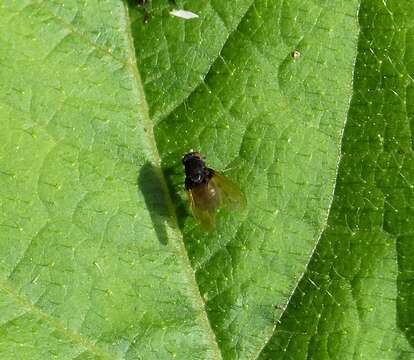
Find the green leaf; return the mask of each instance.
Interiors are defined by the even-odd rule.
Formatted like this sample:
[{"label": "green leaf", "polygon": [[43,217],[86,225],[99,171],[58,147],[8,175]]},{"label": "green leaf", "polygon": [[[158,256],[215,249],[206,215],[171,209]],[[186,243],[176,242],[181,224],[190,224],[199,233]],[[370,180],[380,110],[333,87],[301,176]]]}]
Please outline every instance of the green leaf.
[{"label": "green leaf", "polygon": [[[0,135],[0,353],[2,359],[120,359],[391,358],[411,358],[414,338],[412,216],[414,169],[411,159],[412,20],[410,14],[414,6],[408,1],[363,1],[360,10],[358,1],[267,1],[263,0],[157,1],[142,6],[136,1],[70,1],[61,2],[15,2],[0,4],[0,116],[3,125]],[[208,164],[238,182],[247,198],[247,210],[237,212],[219,211],[217,231],[205,234],[189,213],[183,184],[182,155],[192,149],[202,151]],[[199,19],[186,20],[168,15],[175,7],[199,14]]]}]

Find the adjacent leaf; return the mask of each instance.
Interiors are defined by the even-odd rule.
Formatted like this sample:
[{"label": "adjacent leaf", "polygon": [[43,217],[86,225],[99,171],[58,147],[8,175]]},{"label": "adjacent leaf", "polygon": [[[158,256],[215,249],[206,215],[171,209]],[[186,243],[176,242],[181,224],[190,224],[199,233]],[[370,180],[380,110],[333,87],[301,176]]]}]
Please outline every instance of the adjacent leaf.
[{"label": "adjacent leaf", "polygon": [[340,165],[334,201],[326,229],[309,266],[261,358],[281,359],[330,358],[351,359],[412,359],[414,355],[413,240],[414,162],[412,151],[413,62],[414,48],[413,18],[414,4],[409,1],[379,1],[363,1],[359,13],[360,35],[354,85],[354,92],[343,142],[343,157]]}]

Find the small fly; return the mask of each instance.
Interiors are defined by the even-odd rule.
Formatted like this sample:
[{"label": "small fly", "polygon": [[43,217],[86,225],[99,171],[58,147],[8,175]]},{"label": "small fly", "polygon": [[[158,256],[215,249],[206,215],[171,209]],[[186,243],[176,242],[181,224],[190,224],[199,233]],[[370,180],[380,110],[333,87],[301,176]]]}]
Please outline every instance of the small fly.
[{"label": "small fly", "polygon": [[218,172],[206,166],[199,152],[190,152],[183,157],[182,161],[185,168],[185,188],[188,194],[189,200],[193,214],[196,219],[206,230],[211,231],[215,229],[215,220],[216,210],[220,207],[243,208],[247,202],[244,195],[240,190],[238,186],[226,177]]}]

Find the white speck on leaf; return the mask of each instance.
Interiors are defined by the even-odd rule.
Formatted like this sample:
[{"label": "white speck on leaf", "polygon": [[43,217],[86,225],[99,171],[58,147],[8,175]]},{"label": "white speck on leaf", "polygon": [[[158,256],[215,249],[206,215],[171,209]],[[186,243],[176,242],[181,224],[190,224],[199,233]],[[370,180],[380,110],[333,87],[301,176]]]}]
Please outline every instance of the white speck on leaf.
[{"label": "white speck on leaf", "polygon": [[170,10],[170,15],[178,17],[186,20],[191,19],[197,18],[200,17],[196,14],[192,12],[184,10],[172,10],[171,12]]}]

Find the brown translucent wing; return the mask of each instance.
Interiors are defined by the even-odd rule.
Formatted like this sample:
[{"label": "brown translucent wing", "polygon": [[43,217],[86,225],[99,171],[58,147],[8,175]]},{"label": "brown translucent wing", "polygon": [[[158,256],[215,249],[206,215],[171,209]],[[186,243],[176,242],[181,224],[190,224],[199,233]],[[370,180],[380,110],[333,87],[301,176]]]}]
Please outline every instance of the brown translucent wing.
[{"label": "brown translucent wing", "polygon": [[246,205],[246,199],[244,195],[241,191],[237,184],[232,181],[220,173],[214,171],[213,175],[209,182],[212,187],[216,189],[218,200],[218,206],[243,209]]},{"label": "brown translucent wing", "polygon": [[215,220],[216,210],[219,204],[219,198],[216,196],[218,195],[214,187],[212,187],[210,183],[206,184],[203,184],[194,188],[189,190],[188,193],[190,203],[193,215],[203,228],[209,231],[213,231],[215,228]]},{"label": "brown translucent wing", "polygon": [[218,207],[243,208],[246,204],[246,200],[244,195],[236,184],[222,174],[211,170],[213,175],[207,184],[202,184],[193,188],[188,191],[190,203],[193,215],[196,219],[206,230],[211,231],[215,229],[215,221],[216,211]]}]

